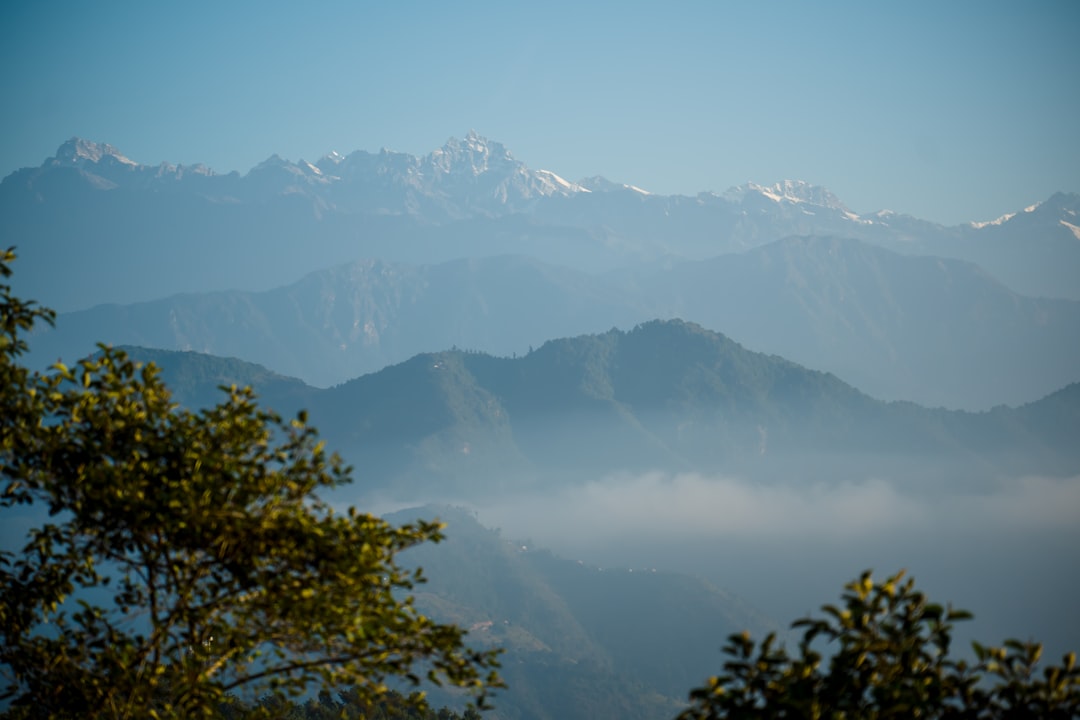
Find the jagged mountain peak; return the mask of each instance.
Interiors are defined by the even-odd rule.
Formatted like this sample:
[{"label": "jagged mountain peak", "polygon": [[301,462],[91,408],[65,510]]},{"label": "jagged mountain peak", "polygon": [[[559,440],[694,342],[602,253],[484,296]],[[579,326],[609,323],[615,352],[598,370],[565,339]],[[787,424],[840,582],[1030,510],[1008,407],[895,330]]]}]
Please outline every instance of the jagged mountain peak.
[{"label": "jagged mountain peak", "polygon": [[1058,226],[1063,227],[1077,239],[1080,240],[1080,194],[1057,192],[1045,201],[1036,202],[1018,211],[1007,213],[993,220],[980,222],[972,222],[966,225],[975,230],[991,230],[1007,225],[1017,228],[1049,227]]},{"label": "jagged mountain peak", "polygon": [[1034,204],[1030,209],[1025,209],[1025,212],[1032,211],[1048,212],[1057,215],[1063,215],[1073,217],[1077,217],[1080,212],[1080,193],[1073,193],[1057,192],[1045,201]]},{"label": "jagged mountain peak", "polygon": [[498,168],[524,168],[524,164],[517,161],[504,145],[481,136],[471,129],[464,139],[451,138],[440,148],[428,155],[427,162],[439,171],[450,173],[466,171],[476,175]]},{"label": "jagged mountain peak", "polygon": [[256,169],[267,167],[278,167],[291,164],[275,152],[265,160],[258,164],[254,169]]},{"label": "jagged mountain peak", "polygon": [[336,151],[331,151],[320,158],[314,165],[324,168],[327,166],[334,166],[338,165],[345,160],[345,157]]},{"label": "jagged mountain peak", "polygon": [[513,159],[509,152],[502,143],[490,140],[480,134],[474,129],[470,129],[461,142],[452,137],[448,144],[456,143],[465,148],[473,152],[502,154],[509,158]]},{"label": "jagged mountain peak", "polygon": [[317,166],[302,159],[295,162],[286,159],[275,153],[250,170],[247,175],[248,178],[264,177],[274,175],[296,179],[305,178],[309,181],[322,183],[326,181],[323,170]]},{"label": "jagged mountain peak", "polygon": [[115,147],[108,144],[95,142],[76,137],[72,137],[58,148],[51,164],[58,165],[77,165],[87,162],[97,164],[105,158],[111,158],[123,164],[134,166],[138,164],[121,154]]},{"label": "jagged mountain peak", "polygon": [[767,186],[751,182],[730,189],[723,195],[728,199],[735,202],[740,202],[749,195],[755,195],[764,197],[775,202],[804,203],[825,207],[846,212],[850,211],[838,197],[826,188],[800,180],[783,180]]}]

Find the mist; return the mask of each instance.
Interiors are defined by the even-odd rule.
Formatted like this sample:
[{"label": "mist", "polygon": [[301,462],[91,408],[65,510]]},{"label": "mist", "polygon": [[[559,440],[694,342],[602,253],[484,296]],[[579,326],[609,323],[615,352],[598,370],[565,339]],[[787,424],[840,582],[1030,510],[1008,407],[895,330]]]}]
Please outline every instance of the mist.
[{"label": "mist", "polygon": [[481,523],[502,528],[504,535],[545,547],[561,555],[604,566],[674,570],[702,575],[759,608],[784,629],[793,620],[839,598],[842,586],[867,568],[882,576],[904,569],[933,600],[973,611],[976,619],[957,628],[958,648],[966,648],[972,638],[992,645],[1010,637],[1042,641],[1052,659],[1080,645],[1080,619],[1074,609],[1080,592],[1080,477],[1019,477],[991,483],[977,490],[943,487],[938,491],[914,490],[886,477],[869,477],[862,482],[761,484],[743,477],[650,473],[637,475],[614,475],[551,493],[475,505]]}]

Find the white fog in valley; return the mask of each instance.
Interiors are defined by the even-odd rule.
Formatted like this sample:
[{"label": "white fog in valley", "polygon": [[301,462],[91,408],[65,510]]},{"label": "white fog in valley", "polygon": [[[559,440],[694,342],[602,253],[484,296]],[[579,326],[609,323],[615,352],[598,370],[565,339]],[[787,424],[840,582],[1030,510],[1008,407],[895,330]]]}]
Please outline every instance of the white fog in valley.
[{"label": "white fog in valley", "polygon": [[934,600],[973,611],[975,620],[958,624],[957,639],[995,643],[1011,637],[1042,639],[1053,657],[1080,643],[1080,614],[1075,613],[1080,584],[1080,478],[1022,477],[995,483],[977,492],[958,494],[944,488],[935,493],[909,493],[898,482],[873,478],[859,483],[759,484],[740,478],[652,473],[630,477],[616,475],[572,489],[494,504],[474,503],[479,519],[513,537],[598,566],[646,571],[657,568],[704,574],[768,614],[780,627],[839,598],[841,587],[867,568],[882,576],[904,568]]}]

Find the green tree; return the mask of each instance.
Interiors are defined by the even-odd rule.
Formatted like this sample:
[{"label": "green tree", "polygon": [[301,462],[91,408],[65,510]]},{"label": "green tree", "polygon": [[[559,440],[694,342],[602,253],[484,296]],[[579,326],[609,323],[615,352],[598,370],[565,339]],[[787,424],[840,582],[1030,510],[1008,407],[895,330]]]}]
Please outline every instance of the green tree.
[{"label": "green tree", "polygon": [[[901,573],[879,583],[868,572],[846,587],[842,607],[823,606],[824,619],[803,618],[792,625],[805,630],[796,656],[790,656],[771,634],[757,646],[746,633],[731,636],[723,651],[731,658],[724,665],[724,672],[690,693],[690,707],[679,716],[680,720],[764,718],[827,718],[848,720],[890,718],[993,719],[1080,718],[1080,676],[1074,652],[1065,655],[1062,665],[1037,670],[1041,645],[1008,640],[1002,648],[987,648],[975,643],[972,663],[950,657],[952,622],[971,618],[968,612],[932,604]],[[819,640],[826,641],[827,658],[813,646]]]},{"label": "green tree", "polygon": [[409,546],[441,540],[440,524],[421,521],[398,528],[353,508],[338,512],[321,495],[349,480],[349,469],[327,452],[303,415],[288,422],[258,406],[250,390],[231,388],[218,406],[196,413],[176,406],[153,366],[138,367],[122,353],[107,349],[69,369],[59,364],[47,375],[30,372],[18,362],[27,347],[24,337],[37,321],[52,322],[52,312],[13,296],[8,280],[14,255],[10,249],[0,257],[0,383],[0,513],[6,526],[28,515],[35,521],[20,552],[0,551],[0,671],[6,679],[0,697],[11,717],[206,717],[240,689],[284,697],[314,686],[351,686],[364,697],[378,698],[388,678],[429,679],[482,692],[499,682],[495,652],[468,649],[460,628],[435,622],[416,611],[408,592],[423,576],[399,568],[394,557]]}]

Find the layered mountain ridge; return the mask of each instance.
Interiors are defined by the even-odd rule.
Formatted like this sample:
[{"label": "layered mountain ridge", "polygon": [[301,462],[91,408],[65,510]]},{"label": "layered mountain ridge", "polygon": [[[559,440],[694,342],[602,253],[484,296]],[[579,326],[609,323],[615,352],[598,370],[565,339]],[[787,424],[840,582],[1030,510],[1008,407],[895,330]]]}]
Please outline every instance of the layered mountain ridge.
[{"label": "layered mountain ridge", "polygon": [[750,474],[761,481],[795,475],[834,482],[891,467],[910,484],[948,482],[953,488],[1014,472],[1064,474],[1077,471],[1080,457],[1070,432],[1080,421],[1080,383],[1075,383],[1036,402],[978,413],[926,409],[909,403],[880,403],[833,376],[810,370],[781,358],[747,350],[731,339],[691,323],[673,320],[648,322],[631,329],[550,341],[522,357],[506,358],[460,351],[426,353],[328,390],[317,390],[266,373],[264,369],[193,353],[137,352],[135,356],[161,363],[181,402],[198,405],[213,397],[216,385],[254,383],[267,404],[286,414],[305,407],[330,444],[364,472],[363,494],[393,496],[400,500],[437,497],[467,499],[513,492],[549,491],[612,474],[653,471]]},{"label": "layered mountain ridge", "polygon": [[390,151],[330,154],[314,163],[272,157],[246,173],[218,174],[203,165],[140,165],[112,146],[73,138],[39,167],[19,170],[0,181],[0,231],[16,245],[27,262],[18,281],[28,294],[63,310],[83,309],[100,303],[148,300],[179,292],[268,289],[294,281],[302,274],[366,256],[390,261],[436,263],[463,257],[524,254],[548,263],[594,272],[680,260],[699,260],[753,248],[793,235],[827,235],[856,238],[901,252],[957,258],[976,262],[1019,294],[1078,299],[1080,194],[1060,194],[996,222],[946,227],[889,211],[858,215],[827,189],[792,179],[769,185],[749,183],[723,193],[703,192],[694,197],[656,195],[641,188],[649,183],[623,184],[596,177],[571,182],[548,170],[532,170],[500,144],[471,133],[421,157]]},{"label": "layered mountain ridge", "polygon": [[311,274],[297,282],[270,291],[187,294],[130,306],[109,305],[59,316],[56,328],[35,337],[35,356],[45,363],[92,353],[97,342],[197,351],[255,361],[318,386],[334,385],[424,352],[454,346],[502,355],[521,354],[551,338],[632,326],[656,318],[682,317],[725,332],[750,348],[776,353],[812,368],[830,371],[877,397],[972,409],[1025,402],[1080,379],[1080,302],[1020,297],[977,267],[960,261],[903,255],[857,240],[832,237],[790,237],[741,253],[635,271],[586,273],[520,256],[499,256],[425,265],[366,259]]}]

